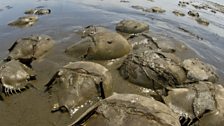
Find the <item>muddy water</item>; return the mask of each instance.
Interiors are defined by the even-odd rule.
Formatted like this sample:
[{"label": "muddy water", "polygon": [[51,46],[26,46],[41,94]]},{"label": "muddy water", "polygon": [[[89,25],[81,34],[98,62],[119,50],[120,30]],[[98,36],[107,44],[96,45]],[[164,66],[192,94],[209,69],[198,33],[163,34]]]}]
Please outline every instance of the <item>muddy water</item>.
[{"label": "muddy water", "polygon": [[[150,31],[160,35],[161,36],[169,38],[173,41],[186,44],[189,50],[181,56],[186,58],[193,57],[198,57],[202,60],[215,66],[220,76],[220,82],[223,83],[224,77],[224,49],[224,14],[219,12],[214,14],[208,10],[198,10],[201,16],[205,18],[210,22],[210,26],[204,26],[199,24],[191,17],[187,15],[184,17],[178,17],[171,13],[176,9],[180,10],[186,13],[190,10],[196,10],[190,5],[184,8],[177,6],[178,2],[177,0],[170,1],[164,0],[153,0],[156,2],[151,2],[147,0],[132,0],[128,3],[121,3],[120,0],[87,0],[83,1],[73,0],[26,0],[20,1],[16,0],[0,1],[0,58],[2,59],[6,57],[8,52],[7,50],[16,39],[34,34],[46,34],[51,36],[58,44],[49,52],[47,56],[40,60],[36,61],[32,64],[37,73],[37,81],[33,83],[37,89],[30,89],[20,94],[7,97],[4,101],[0,101],[0,125],[5,126],[64,126],[70,124],[73,120],[79,116],[79,112],[71,119],[67,113],[62,113],[58,112],[54,113],[50,113],[52,102],[48,93],[44,93],[44,86],[55,72],[62,66],[71,61],[77,61],[64,55],[63,51],[67,46],[80,40],[80,38],[76,31],[81,28],[90,25],[102,25],[113,30],[116,23],[123,19],[135,19],[145,21],[150,24]],[[50,15],[39,16],[39,21],[31,27],[21,28],[11,27],[7,25],[10,21],[14,20],[23,15],[24,11],[27,9],[39,7],[39,6],[43,6],[52,10]],[[147,96],[148,91],[144,89],[129,83],[121,78],[116,70],[112,70],[114,81],[114,91],[121,93],[135,93]],[[132,5],[139,5],[145,7],[159,6],[167,11],[163,14],[155,14],[143,12],[142,11],[131,8]],[[222,0],[215,0],[214,2],[224,4]],[[185,31],[179,29],[184,27]],[[195,0],[194,2],[199,2]]]}]

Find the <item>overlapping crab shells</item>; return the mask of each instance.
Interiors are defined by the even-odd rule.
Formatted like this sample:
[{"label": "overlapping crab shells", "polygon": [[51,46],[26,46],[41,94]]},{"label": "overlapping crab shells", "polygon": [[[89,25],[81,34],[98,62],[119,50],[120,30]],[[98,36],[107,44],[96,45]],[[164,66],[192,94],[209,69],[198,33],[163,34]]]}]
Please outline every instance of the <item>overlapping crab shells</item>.
[{"label": "overlapping crab shells", "polygon": [[23,13],[28,14],[42,15],[50,14],[51,12],[51,10],[50,9],[38,8],[34,8],[36,9],[31,9],[27,10]]},{"label": "overlapping crab shells", "polygon": [[133,48],[133,50],[139,50],[137,49],[144,50],[161,50],[163,52],[167,52],[172,53],[176,51],[176,47],[175,47],[174,43],[172,43],[169,41],[165,41],[157,40],[157,38],[153,37],[148,33],[139,33],[141,34],[136,34],[129,37],[128,40],[131,44]]},{"label": "overlapping crab shells", "polygon": [[71,62],[59,70],[46,86],[53,92],[57,98],[57,103],[54,104],[52,111],[62,110],[64,109],[68,111],[71,116],[73,116],[80,107],[88,103],[86,102],[98,100],[109,96],[112,93],[111,76],[107,69],[101,65],[96,63],[83,61],[79,61],[77,62]]},{"label": "overlapping crab shells", "polygon": [[25,89],[28,88],[31,83],[31,80],[35,79],[35,75],[34,71],[25,65],[21,63],[20,62],[15,60],[11,60],[11,61],[5,63],[1,65],[0,70],[0,85],[2,89],[3,93],[4,93],[7,95],[9,95],[15,93],[20,92]]},{"label": "overlapping crab shells", "polygon": [[[175,112],[179,114],[182,125],[190,125],[194,123],[199,122],[199,124],[205,124],[209,122],[214,125],[221,124],[221,122],[224,122],[223,115],[223,108],[224,102],[223,98],[224,88],[220,85],[214,84],[210,82],[204,82],[200,81],[200,82],[195,83],[184,88],[176,88],[172,89],[168,92],[168,96],[165,96],[164,99],[165,103]],[[217,118],[216,121],[212,119]],[[205,125],[201,125],[199,126],[203,126]]]},{"label": "overlapping crab shells", "polygon": [[159,49],[159,48],[158,44],[154,41],[152,37],[148,36],[144,33],[140,34],[131,35],[127,40],[131,43],[131,44],[133,48],[133,50],[139,50],[137,49],[146,50],[155,50]]},{"label": "overlapping crab shells", "polygon": [[[102,60],[107,60],[119,58],[124,56],[130,52],[131,48],[130,44],[128,42],[124,37],[119,34],[118,33],[107,30],[106,31],[102,30],[96,30],[96,32],[89,30],[85,33],[85,37],[80,41],[77,43],[73,45],[72,45],[66,49],[65,53],[73,57],[82,57],[87,59]],[[97,27],[94,29],[98,29]]]},{"label": "overlapping crab shells", "polygon": [[216,102],[216,110],[214,110],[204,114],[203,117],[202,116],[198,122],[198,125],[201,126],[222,126],[224,123],[224,90],[223,86],[219,85],[216,85],[215,88],[214,95],[215,93],[214,98]]},{"label": "overlapping crab shells", "polygon": [[187,76],[188,80],[192,82],[193,80],[193,82],[200,81],[205,81],[216,82],[218,80],[218,76],[212,66],[208,64],[203,62],[196,58],[191,58],[193,59],[187,59],[183,61],[183,66],[186,70],[187,72]]},{"label": "overlapping crab shells", "polygon": [[[134,94],[113,94],[113,95],[102,101],[96,110],[95,114],[90,117],[86,122],[84,122],[85,126],[117,126],[169,126],[180,126],[179,119],[178,121],[178,116],[170,109],[165,105],[162,103],[157,101],[150,97],[150,98]],[[82,122],[78,122],[80,123],[76,123],[76,125],[81,125]]]},{"label": "overlapping crab shells", "polygon": [[181,68],[180,63],[178,59],[175,55],[169,53],[165,53],[158,51],[149,51],[145,50],[147,51],[136,51],[128,55],[127,59],[124,62],[120,68],[120,73],[124,78],[129,80],[129,81],[142,86],[153,89],[169,86],[175,87],[175,85],[178,85],[183,84],[186,79],[186,74],[182,67]]},{"label": "overlapping crab shells", "polygon": [[55,42],[52,39],[52,38],[46,35],[35,35],[27,37],[17,40],[9,49],[9,54],[8,59],[14,59],[22,61],[21,62],[27,63],[29,64],[32,60],[37,59],[44,55],[48,51],[52,48]]},{"label": "overlapping crab shells", "polygon": [[141,22],[133,20],[123,20],[119,22],[116,26],[116,30],[120,32],[129,33],[139,33],[149,30],[149,25],[147,23],[143,22]]},{"label": "overlapping crab shells", "polygon": [[20,17],[16,20],[11,22],[12,23],[7,24],[11,26],[24,27],[32,26],[38,19],[38,17],[33,15],[27,15],[29,16]]}]

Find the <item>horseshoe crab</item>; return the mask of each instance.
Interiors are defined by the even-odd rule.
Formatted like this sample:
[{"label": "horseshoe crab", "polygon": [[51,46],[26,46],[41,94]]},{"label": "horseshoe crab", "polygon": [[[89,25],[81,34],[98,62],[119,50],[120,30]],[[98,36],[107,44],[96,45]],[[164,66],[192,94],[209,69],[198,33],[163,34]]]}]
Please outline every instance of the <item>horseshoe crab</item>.
[{"label": "horseshoe crab", "polygon": [[30,63],[34,60],[39,58],[44,55],[48,51],[52,48],[55,42],[52,39],[52,38],[46,35],[31,35],[33,36],[25,37],[16,41],[9,49],[9,55],[7,59],[9,60],[14,59],[19,60],[23,63],[30,65]]},{"label": "horseshoe crab", "polygon": [[180,126],[179,119],[178,121],[178,116],[170,109],[165,105],[162,103],[157,101],[150,97],[146,97],[134,94],[118,94],[114,93],[113,95],[101,101],[99,105],[89,118],[82,119],[81,121],[77,121],[72,125],[99,126],[144,126]]},{"label": "horseshoe crab", "polygon": [[195,11],[189,11],[188,14],[189,15],[193,17],[199,17],[199,13]]},{"label": "horseshoe crab", "polygon": [[92,27],[87,29],[84,33],[84,38],[80,41],[79,42],[72,45],[65,50],[65,53],[73,57],[78,58],[82,57],[81,58],[97,60],[109,60],[119,58],[124,56],[130,52],[131,48],[130,44],[128,42],[124,37],[119,34],[118,33],[107,30],[104,28],[93,27],[95,26]]},{"label": "horseshoe crab", "polygon": [[151,8],[145,9],[142,11],[153,13],[163,13],[167,11],[159,7],[153,7]]},{"label": "horseshoe crab", "polygon": [[209,23],[206,19],[202,18],[196,18],[195,20],[200,24],[207,26],[209,25]]},{"label": "horseshoe crab", "polygon": [[196,58],[191,58],[193,59],[187,59],[183,61],[183,66],[184,68],[187,72],[187,77],[189,82],[206,81],[208,81],[213,82],[213,83],[218,81],[218,76],[213,68],[214,67],[210,65],[203,62]]},{"label": "horseshoe crab", "polygon": [[133,48],[133,50],[139,50],[137,49],[146,50],[161,50],[163,52],[168,52],[172,53],[176,51],[176,48],[173,42],[172,44],[170,41],[166,41],[158,40],[154,37],[151,37],[151,35],[147,33],[140,33],[142,34],[138,34],[132,35],[127,39],[131,44]]},{"label": "horseshoe crab", "polygon": [[109,72],[106,68],[99,64],[91,62],[81,61],[77,61],[79,62],[71,62],[60,69],[55,75],[49,82],[46,86],[47,86],[47,90],[52,92],[57,98],[57,102],[55,103],[53,107],[52,112],[60,110],[65,110],[69,112],[70,116],[72,116],[77,112],[79,108],[85,106],[85,105],[88,101],[92,101],[106,98],[107,97],[112,93],[111,76]]},{"label": "horseshoe crab", "polygon": [[30,86],[31,86],[31,81],[34,80],[36,75],[35,75],[34,71],[25,65],[21,63],[20,62],[15,60],[11,60],[11,61],[4,63],[0,66],[0,86],[2,90],[2,92],[6,95],[8,95],[20,92],[26,89]]},{"label": "horseshoe crab", "polygon": [[100,26],[88,25],[90,26],[85,27],[85,28],[80,30],[81,36],[83,38],[94,35],[97,33],[104,32],[109,32],[109,30],[104,27]]},{"label": "horseshoe crab", "polygon": [[171,13],[173,13],[177,16],[184,16],[186,15],[182,12],[177,10],[175,10]]},{"label": "horseshoe crab", "polygon": [[198,125],[201,126],[222,126],[224,123],[224,90],[223,86],[219,85],[215,85],[215,90],[214,94],[215,94],[214,98],[216,103],[216,110],[211,111],[202,115],[204,116],[198,121]]},{"label": "horseshoe crab", "polygon": [[181,1],[179,1],[178,6],[185,7],[190,4],[188,3],[190,2]]},{"label": "horseshoe crab", "polygon": [[142,6],[136,5],[135,5],[131,6],[131,7],[137,10],[144,10],[144,7]]},{"label": "horseshoe crab", "polygon": [[[224,113],[223,109],[224,103],[223,96],[224,92],[224,88],[220,85],[214,84],[210,82],[205,82],[199,81],[201,82],[194,83],[184,88],[176,88],[172,89],[168,92],[168,96],[164,96],[164,100],[167,105],[175,112],[179,114],[180,118],[180,121],[182,125],[186,126],[196,124],[194,125],[204,126],[210,124],[216,125],[221,124],[223,124],[224,121],[223,116],[224,118]],[[199,125],[202,124],[204,125]]]},{"label": "horseshoe crab", "polygon": [[40,8],[37,8],[33,9],[27,10],[23,13],[27,14],[31,14],[40,15],[44,15],[52,13],[51,12],[51,10],[49,9]]},{"label": "horseshoe crab", "polygon": [[129,80],[130,82],[135,83],[144,87],[152,89],[160,89],[168,86],[175,87],[176,85],[180,85],[184,83],[186,79],[186,74],[184,70],[181,66],[179,59],[174,55],[169,53],[164,53],[160,51],[144,50],[138,50],[128,55],[127,59],[124,62],[120,68],[120,73],[124,78]]},{"label": "horseshoe crab", "polygon": [[126,0],[120,0],[120,2],[125,3],[130,3],[130,1]]},{"label": "horseshoe crab", "polygon": [[16,20],[8,24],[8,25],[12,26],[25,27],[32,26],[38,19],[38,17],[37,16],[29,15],[28,16],[20,17]]},{"label": "horseshoe crab", "polygon": [[120,32],[129,33],[139,33],[149,30],[149,25],[147,23],[143,22],[141,22],[133,20],[123,20],[119,22],[116,26],[116,30]]}]

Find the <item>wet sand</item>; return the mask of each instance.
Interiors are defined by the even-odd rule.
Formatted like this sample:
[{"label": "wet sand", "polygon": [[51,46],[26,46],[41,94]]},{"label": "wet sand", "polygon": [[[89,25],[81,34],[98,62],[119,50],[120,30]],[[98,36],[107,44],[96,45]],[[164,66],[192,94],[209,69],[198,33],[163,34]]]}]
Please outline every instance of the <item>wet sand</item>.
[{"label": "wet sand", "polygon": [[[9,1],[1,2],[0,10],[0,58],[2,59],[7,56],[8,52],[7,50],[15,40],[33,34],[46,34],[51,36],[57,43],[57,44],[44,58],[32,63],[33,68],[37,73],[37,79],[34,83],[35,89],[31,88],[19,94],[8,97],[4,97],[4,101],[0,101],[0,125],[7,126],[66,126],[79,116],[79,113],[76,113],[73,118],[70,118],[68,113],[63,113],[59,112],[51,113],[51,108],[53,101],[50,94],[44,92],[44,86],[58,69],[59,68],[71,61],[75,61],[78,59],[72,59],[64,54],[64,49],[68,46],[80,40],[80,36],[75,32],[81,28],[90,25],[101,25],[113,30],[116,23],[123,19],[134,19],[148,22],[150,26],[150,31],[157,35],[167,38],[171,41],[175,41],[178,46],[181,46],[181,43],[185,44],[187,49],[177,56],[179,56],[184,59],[186,58],[197,57],[206,62],[215,66],[220,76],[220,83],[224,83],[224,53],[223,49],[224,35],[224,14],[219,12],[213,14],[206,10],[198,10],[202,16],[207,18],[210,22],[210,26],[202,26],[189,16],[182,17],[178,17],[171,13],[176,9],[181,10],[186,13],[188,10],[195,9],[191,6],[183,8],[177,6],[178,1],[168,2],[165,0],[155,0],[155,2],[151,2],[146,0],[133,0],[128,3],[124,3],[119,0],[110,1],[106,0],[88,0],[84,1],[66,0],[61,1],[53,0],[42,0],[32,1],[26,0],[22,1],[10,0]],[[52,13],[49,15],[40,16],[39,21],[31,27],[25,28],[21,28],[11,27],[6,25],[11,21],[23,15],[24,11],[28,9],[37,7],[42,6],[52,9]],[[117,70],[111,69],[113,76],[113,88],[115,92],[122,93],[131,93],[140,94],[145,96],[149,95],[145,89],[136,85],[134,85],[122,79]],[[163,14],[156,14],[143,12],[130,7],[133,5],[140,5],[146,7],[159,6],[167,11]],[[181,27],[192,33],[192,34],[190,34],[179,29]],[[195,34],[203,38],[202,40],[192,35]],[[8,5],[13,8],[7,8]]]}]

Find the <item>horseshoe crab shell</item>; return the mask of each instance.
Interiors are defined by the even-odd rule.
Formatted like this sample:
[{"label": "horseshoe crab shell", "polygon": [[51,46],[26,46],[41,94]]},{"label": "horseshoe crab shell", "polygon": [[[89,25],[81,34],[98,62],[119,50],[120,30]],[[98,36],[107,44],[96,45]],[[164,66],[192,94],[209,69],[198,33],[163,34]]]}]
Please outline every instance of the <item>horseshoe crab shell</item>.
[{"label": "horseshoe crab shell", "polygon": [[127,59],[124,62],[120,68],[120,73],[124,78],[129,80],[130,82],[152,89],[160,88],[169,86],[176,87],[174,86],[179,85],[183,84],[186,79],[186,74],[183,68],[182,68],[178,59],[175,55],[169,53],[165,53],[158,51],[137,51],[128,55]]},{"label": "horseshoe crab shell", "polygon": [[139,95],[133,94],[116,94],[116,93],[111,96],[107,98],[100,102],[100,105],[96,108],[95,112],[89,119],[85,119],[86,122],[78,122],[74,125],[80,125],[84,124],[86,126],[140,126],[180,126],[179,119],[178,121],[178,116],[170,109],[165,105],[162,103],[157,101],[152,98],[144,97]]},{"label": "horseshoe crab shell", "polygon": [[142,11],[153,13],[163,13],[167,11],[159,7],[153,7],[151,8],[145,9]]},{"label": "horseshoe crab shell", "polygon": [[42,15],[50,14],[51,12],[51,10],[50,9],[38,8],[34,8],[36,9],[32,9],[25,11],[25,14],[29,14]]},{"label": "horseshoe crab shell", "polygon": [[48,51],[52,48],[55,42],[52,39],[52,38],[46,35],[35,35],[27,37],[17,40],[9,49],[9,54],[8,59],[10,60],[12,59],[19,60],[24,63],[26,64],[30,64],[32,61],[32,60],[40,58],[42,56]]},{"label": "horseshoe crab shell", "polygon": [[[91,32],[89,31],[85,33],[85,36],[87,35],[88,36],[83,38],[80,42],[79,42],[73,45],[72,45],[65,50],[65,53],[73,57],[78,58],[82,57],[83,58],[97,60],[109,60],[119,58],[124,56],[130,52],[131,48],[130,44],[128,42],[124,37],[119,34],[115,32],[102,30],[96,31],[98,32]],[[88,34],[89,32],[92,34]],[[98,29],[100,28],[95,28]]]},{"label": "horseshoe crab shell", "polygon": [[214,67],[208,64],[203,62],[196,58],[191,58],[193,59],[187,59],[183,61],[183,67],[186,69],[187,73],[187,77],[190,82],[204,81],[208,81],[213,82],[213,83],[218,81],[218,76],[213,68]]},{"label": "horseshoe crab shell", "polygon": [[102,26],[98,26],[90,25],[86,27],[85,28],[80,30],[79,33],[81,33],[81,37],[84,38],[90,36],[92,36],[97,33],[102,32],[108,32],[109,30]]},{"label": "horseshoe crab shell", "polygon": [[38,17],[37,16],[29,15],[28,16],[20,17],[16,20],[8,24],[9,25],[11,26],[24,27],[32,26],[38,19]]},{"label": "horseshoe crab shell", "polygon": [[112,93],[111,76],[107,69],[101,65],[96,63],[90,62],[81,61],[77,62],[72,62],[60,69],[55,75],[49,82],[46,86],[47,86],[47,90],[51,89],[50,91],[54,93],[57,98],[57,102],[54,106],[52,110],[53,111],[62,110],[64,109],[69,112],[70,116],[73,116],[80,107],[85,105],[88,101],[90,101],[98,99],[98,100],[109,96]]},{"label": "horseshoe crab shell", "polygon": [[116,30],[120,32],[129,33],[139,33],[149,30],[149,25],[147,23],[143,22],[141,22],[133,20],[123,20],[119,22],[116,26]]},{"label": "horseshoe crab shell", "polygon": [[[194,83],[184,88],[176,88],[172,89],[168,92],[168,96],[164,96],[164,100],[167,105],[175,112],[179,114],[182,125],[191,125],[197,122],[197,121],[202,122],[201,118],[204,118],[204,115],[208,115],[207,118],[209,117],[213,118],[212,116],[220,117],[221,115],[223,118],[223,107],[224,103],[221,95],[219,94],[223,94],[224,90],[222,86],[220,85],[214,84],[210,82],[205,82],[199,81],[201,82]],[[217,123],[210,120],[210,121],[214,124]],[[221,121],[216,121],[219,122]]]},{"label": "horseshoe crab shell", "polygon": [[196,18],[195,20],[200,24],[207,26],[209,25],[208,19],[207,21],[205,18]]},{"label": "horseshoe crab shell", "polygon": [[182,12],[178,10],[175,10],[171,12],[177,16],[184,16],[186,15]]},{"label": "horseshoe crab shell", "polygon": [[9,61],[1,65],[0,70],[0,83],[3,93],[6,93],[4,94],[9,95],[15,93],[20,92],[25,89],[31,84],[31,80],[35,79],[35,75],[36,76],[33,70],[18,61],[14,60]]},{"label": "horseshoe crab shell", "polygon": [[199,17],[199,13],[195,11],[189,11],[188,14],[189,15],[193,17]]},{"label": "horseshoe crab shell", "polygon": [[131,44],[133,48],[133,50],[139,50],[137,49],[144,50],[161,50],[163,52],[172,53],[176,51],[176,48],[173,42],[172,44],[170,41],[166,41],[158,40],[150,35],[151,34],[145,33],[139,33],[141,34],[136,34],[131,36],[127,39]]},{"label": "horseshoe crab shell", "polygon": [[216,102],[216,110],[214,110],[204,114],[202,118],[200,118],[199,122],[198,120],[198,125],[201,126],[222,126],[224,123],[224,90],[223,86],[219,85],[216,85],[215,88],[215,93],[214,91],[215,95],[214,98]]}]

